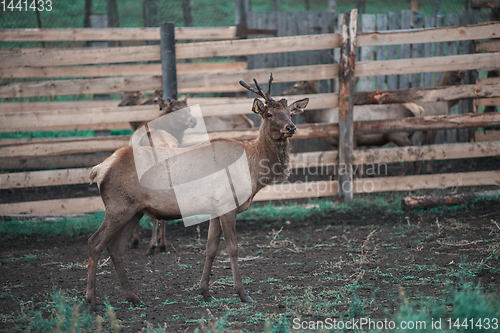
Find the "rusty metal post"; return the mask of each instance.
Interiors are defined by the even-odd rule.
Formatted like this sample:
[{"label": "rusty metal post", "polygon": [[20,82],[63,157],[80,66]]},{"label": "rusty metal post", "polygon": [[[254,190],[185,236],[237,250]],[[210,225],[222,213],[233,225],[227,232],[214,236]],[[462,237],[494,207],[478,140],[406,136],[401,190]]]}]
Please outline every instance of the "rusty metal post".
[{"label": "rusty metal post", "polygon": [[342,16],[341,31],[341,51],[339,81],[339,141],[338,176],[339,182],[338,187],[340,200],[346,203],[351,202],[353,198],[353,148],[354,144],[353,121],[353,113],[355,86],[355,62],[356,54],[357,10],[353,9]]},{"label": "rusty metal post", "polygon": [[175,42],[175,24],[169,22],[167,23],[162,23],[160,26],[161,50],[162,75],[163,93],[163,98],[168,98],[177,99],[177,86],[176,65]]}]

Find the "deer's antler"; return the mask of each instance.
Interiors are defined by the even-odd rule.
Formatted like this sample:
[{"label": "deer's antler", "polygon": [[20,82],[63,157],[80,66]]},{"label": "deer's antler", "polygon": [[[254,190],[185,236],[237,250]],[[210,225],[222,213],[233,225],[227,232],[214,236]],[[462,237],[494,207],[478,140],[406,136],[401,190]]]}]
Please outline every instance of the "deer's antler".
[{"label": "deer's antler", "polygon": [[254,78],[253,80],[255,84],[256,88],[251,87],[251,86],[244,81],[242,80],[239,81],[240,85],[247,89],[247,90],[251,91],[264,98],[266,102],[271,101],[273,100],[271,96],[271,86],[273,79],[272,73],[271,73],[268,85],[268,91],[265,93],[263,92],[256,79]]}]

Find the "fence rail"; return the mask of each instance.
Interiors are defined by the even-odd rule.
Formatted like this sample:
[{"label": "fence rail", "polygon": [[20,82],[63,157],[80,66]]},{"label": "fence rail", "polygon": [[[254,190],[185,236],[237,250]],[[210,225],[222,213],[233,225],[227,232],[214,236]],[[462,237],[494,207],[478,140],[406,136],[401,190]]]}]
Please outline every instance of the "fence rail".
[{"label": "fence rail", "polygon": [[[0,78],[84,78],[78,79],[12,83],[0,87],[0,97],[9,98],[82,94],[99,94],[133,90],[150,91],[161,88],[160,65],[142,63],[161,60],[160,46],[139,46],[96,49],[13,49],[0,51]],[[388,76],[388,88],[390,76],[440,72],[451,70],[492,70],[500,68],[500,54],[495,42],[480,42],[476,49],[483,54],[456,54],[457,42],[498,38],[500,23],[397,31],[361,32],[352,36],[354,44],[365,52],[388,46],[389,60],[371,60],[355,62],[353,77]],[[6,161],[23,160],[24,165],[70,165],[77,168],[0,174],[0,187],[4,189],[86,183],[89,170],[82,155],[93,161],[97,153],[101,157],[129,143],[129,136],[67,139],[0,140],[0,165],[9,165]],[[102,128],[128,128],[128,122],[153,119],[161,114],[155,106],[116,107],[116,101],[95,101],[89,102],[6,103],[0,104],[0,132]],[[178,64],[178,92],[240,91],[238,80],[250,81],[254,77],[263,83],[273,71],[277,83],[305,80],[329,80],[338,78],[342,64],[317,64],[297,63],[288,67],[252,68],[245,62]],[[339,51],[343,37],[338,33],[312,34],[236,40],[234,26],[222,29],[207,29],[201,39],[224,39],[219,41],[176,44],[176,59],[211,58],[256,55],[264,57],[274,54],[328,50]],[[500,113],[465,114],[380,120],[391,112],[390,105],[378,105],[371,107],[382,115],[376,120],[362,120],[323,124],[300,124],[295,139],[322,137],[338,137],[344,126],[351,126],[355,134],[438,129],[455,129],[500,126]],[[478,83],[451,87],[405,89],[403,77],[401,90],[383,90],[360,92],[348,95],[353,101],[342,105],[338,112],[367,112],[368,104],[447,101],[469,98],[478,100],[477,106],[497,103],[500,96],[500,81],[486,78]],[[408,162],[422,160],[472,158],[500,155],[500,139],[494,141],[431,145],[424,147],[402,147],[347,151],[352,157],[352,164]],[[400,191],[457,186],[500,185],[500,170],[453,174],[342,180],[351,184],[353,193],[372,191]],[[0,204],[0,215],[24,213],[53,214],[89,212],[103,209],[101,198],[92,197],[7,204]],[[257,195],[256,200],[268,200],[338,195],[339,184],[335,181],[293,184],[289,189],[275,185]],[[201,104],[204,116],[235,115],[249,113],[253,99],[241,98],[215,98],[211,99],[191,99],[190,104]],[[89,29],[57,31],[36,30],[30,31],[0,31],[0,41],[55,40],[88,40]],[[339,151],[294,153],[290,162],[293,168],[339,164]],[[419,47],[414,47],[414,58],[390,59],[393,45],[407,45],[400,52],[404,56],[409,45],[436,43],[436,50],[446,42],[450,43],[447,56],[438,52],[431,60],[419,57]],[[148,40],[158,33],[159,29],[138,29],[134,32],[117,29],[107,29],[101,40]],[[323,93],[310,96],[308,111],[339,107],[339,93]],[[211,138],[226,137],[242,140],[255,138],[259,132],[255,129],[209,133]],[[198,39],[189,36],[196,30],[176,29],[177,39]],[[420,76],[415,75],[415,87]],[[114,65],[132,62],[139,64]],[[375,189],[366,189],[370,183]],[[306,96],[293,96],[298,99]]]}]

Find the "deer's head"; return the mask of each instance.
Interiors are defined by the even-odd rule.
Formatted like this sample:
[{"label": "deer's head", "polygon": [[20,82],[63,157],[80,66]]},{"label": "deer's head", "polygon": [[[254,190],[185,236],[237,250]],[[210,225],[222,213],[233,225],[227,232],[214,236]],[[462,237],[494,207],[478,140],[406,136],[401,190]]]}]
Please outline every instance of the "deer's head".
[{"label": "deer's head", "polygon": [[119,106],[128,106],[139,105],[141,101],[142,93],[139,91],[127,91],[122,94],[121,101],[118,105]]},{"label": "deer's head", "polygon": [[165,115],[175,112],[175,117],[171,117],[175,121],[175,125],[184,130],[188,128],[192,128],[196,126],[197,122],[196,118],[192,116],[189,109],[187,105],[188,94],[181,100],[176,100],[169,98],[164,99],[158,96],[157,100],[160,110],[164,111]]},{"label": "deer's head", "polygon": [[316,85],[317,81],[299,81],[301,82],[297,82],[291,87],[282,92],[281,95],[285,96],[288,95],[293,95],[312,94],[316,94],[320,93]]},{"label": "deer's head", "polygon": [[254,78],[255,88],[252,87],[243,81],[239,82],[242,86],[264,98],[264,102],[258,98],[255,98],[253,104],[252,111],[262,117],[261,131],[264,131],[265,135],[275,140],[286,140],[291,137],[296,133],[296,127],[291,118],[291,114],[299,114],[303,112],[309,101],[308,98],[301,99],[289,105],[286,99],[282,99],[278,101],[273,100],[271,96],[271,86],[273,78],[271,73],[268,86],[268,90],[265,94]]}]

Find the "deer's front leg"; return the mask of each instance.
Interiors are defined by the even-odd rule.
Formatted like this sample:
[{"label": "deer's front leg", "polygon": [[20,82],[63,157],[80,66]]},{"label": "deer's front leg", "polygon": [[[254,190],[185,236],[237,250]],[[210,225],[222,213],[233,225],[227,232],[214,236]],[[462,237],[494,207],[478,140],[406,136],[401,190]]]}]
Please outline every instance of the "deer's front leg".
[{"label": "deer's front leg", "polygon": [[205,301],[211,301],[216,299],[211,295],[209,289],[209,282],[210,274],[213,262],[218,250],[221,235],[222,231],[219,219],[218,217],[210,220],[207,243],[206,254],[206,259],[201,280],[200,285],[200,291]]},{"label": "deer's front leg", "polygon": [[158,242],[158,226],[159,222],[157,219],[153,219],[152,224],[152,235],[148,251],[147,255],[150,256],[154,255],[155,249],[157,248]]},{"label": "deer's front leg", "polygon": [[234,211],[223,215],[219,217],[220,223],[224,237],[228,254],[230,258],[231,266],[233,275],[234,287],[240,298],[244,302],[253,302],[252,298],[248,295],[243,285],[239,269],[238,260],[238,246],[236,234],[236,213]]}]

